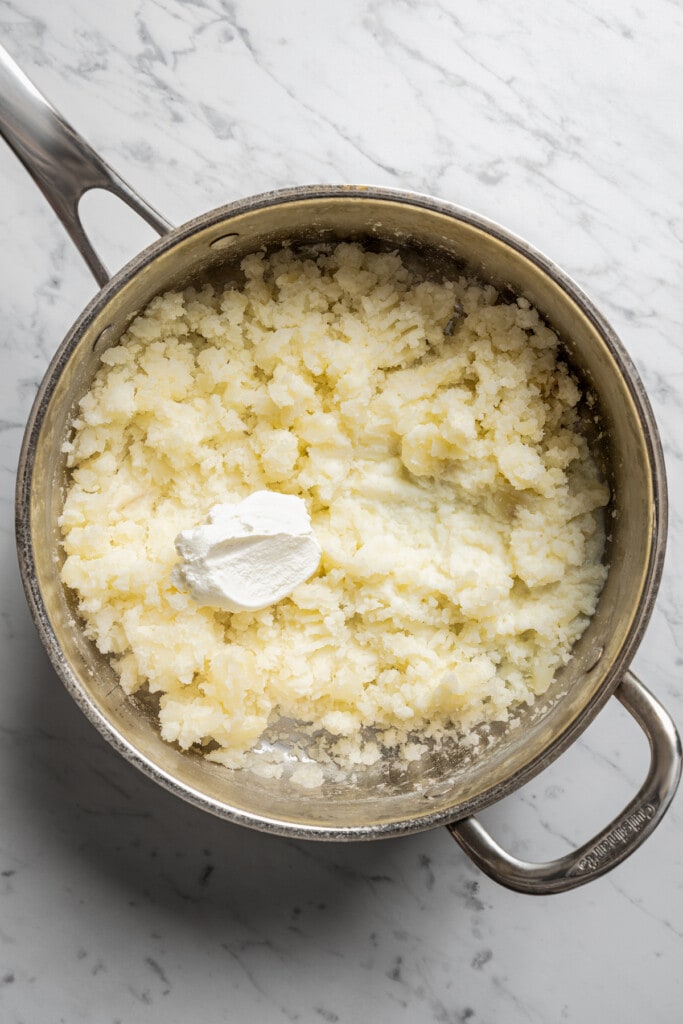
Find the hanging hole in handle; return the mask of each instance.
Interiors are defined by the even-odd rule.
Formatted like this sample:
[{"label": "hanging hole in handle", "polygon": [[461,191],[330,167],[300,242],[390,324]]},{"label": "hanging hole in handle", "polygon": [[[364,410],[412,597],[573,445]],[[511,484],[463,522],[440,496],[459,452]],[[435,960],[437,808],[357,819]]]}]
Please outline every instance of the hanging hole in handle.
[{"label": "hanging hole in handle", "polygon": [[151,227],[133,210],[112,193],[101,188],[91,188],[81,196],[78,205],[78,215],[86,234],[92,241],[106,266],[116,271],[159,237],[157,232]]}]

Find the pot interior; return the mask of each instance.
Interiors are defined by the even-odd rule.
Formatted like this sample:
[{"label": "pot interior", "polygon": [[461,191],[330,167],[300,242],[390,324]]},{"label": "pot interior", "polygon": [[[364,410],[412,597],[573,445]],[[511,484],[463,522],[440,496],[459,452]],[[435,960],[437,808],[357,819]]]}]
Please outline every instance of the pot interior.
[{"label": "pot interior", "polygon": [[[527,780],[574,739],[613,690],[638,641],[654,597],[663,543],[664,485],[656,433],[642,385],[609,328],[569,281],[521,242],[475,216],[422,197],[373,190],[329,188],[273,194],[215,211],[162,239],[121,271],[85,311],[53,361],[29,424],[19,483],[19,547],[29,599],[42,637],[57,670],[86,714],[123,754],[166,787],[213,812],[255,827],[318,838],[364,838],[423,828],[470,813]],[[248,770],[230,771],[161,741],[152,707],[142,699],[125,697],[108,662],[83,635],[71,597],[59,581],[60,541],[57,524],[67,480],[62,448],[77,401],[88,388],[104,348],[116,342],[132,319],[156,294],[208,275],[226,276],[236,271],[243,256],[264,246],[301,245],[345,239],[399,249],[436,275],[467,273],[529,299],[559,335],[569,361],[595,399],[590,425],[594,450],[612,493],[606,516],[608,578],[591,624],[575,647],[572,660],[533,707],[518,711],[516,728],[501,727],[495,743],[474,757],[456,748],[426,755],[406,771],[387,761],[358,770],[346,783],[326,781],[319,790],[304,790],[281,779],[262,779]]]}]

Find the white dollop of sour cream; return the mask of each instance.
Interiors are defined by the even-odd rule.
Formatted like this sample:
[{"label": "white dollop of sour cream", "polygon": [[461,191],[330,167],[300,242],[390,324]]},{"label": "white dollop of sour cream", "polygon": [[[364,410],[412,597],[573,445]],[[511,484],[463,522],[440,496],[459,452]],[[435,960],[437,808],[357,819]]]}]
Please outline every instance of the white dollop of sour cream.
[{"label": "white dollop of sour cream", "polygon": [[300,497],[264,490],[255,492],[237,504],[220,504],[212,507],[204,524],[179,533],[175,541],[176,549],[182,560],[173,571],[171,580],[179,590],[188,591],[197,602],[231,611],[255,611],[275,604],[312,575],[319,565],[322,550],[314,535],[305,502]]}]

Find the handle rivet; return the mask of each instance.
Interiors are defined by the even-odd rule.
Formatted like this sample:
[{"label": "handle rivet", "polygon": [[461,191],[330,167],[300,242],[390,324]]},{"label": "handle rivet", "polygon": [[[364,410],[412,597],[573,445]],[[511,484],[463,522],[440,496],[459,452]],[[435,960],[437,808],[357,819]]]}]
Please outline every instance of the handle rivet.
[{"label": "handle rivet", "polygon": [[585,671],[587,672],[595,668],[602,658],[604,651],[604,647],[601,646],[594,649],[589,655],[586,662]]},{"label": "handle rivet", "polygon": [[95,352],[99,351],[106,347],[111,340],[113,330],[113,326],[110,324],[101,330],[95,339],[92,346],[92,351]]},{"label": "handle rivet", "polygon": [[239,238],[239,233],[231,233],[220,236],[210,243],[210,249],[221,250],[226,249],[235,243],[236,239]]}]

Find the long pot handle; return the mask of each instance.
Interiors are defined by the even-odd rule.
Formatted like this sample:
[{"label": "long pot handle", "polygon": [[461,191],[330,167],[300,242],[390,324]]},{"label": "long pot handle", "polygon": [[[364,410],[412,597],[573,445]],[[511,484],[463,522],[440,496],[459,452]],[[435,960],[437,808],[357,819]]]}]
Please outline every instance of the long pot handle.
[{"label": "long pot handle", "polygon": [[57,214],[100,286],[106,284],[110,275],[89,241],[78,214],[78,204],[84,193],[93,188],[108,190],[122,200],[162,236],[173,228],[164,218],[140,197],[116,173],[76,132],[43,96],[4,49],[0,45],[0,133],[25,166]]},{"label": "long pot handle", "polygon": [[648,774],[640,790],[623,811],[600,833],[578,849],[547,863],[530,863],[515,858],[502,849],[473,816],[447,825],[452,835],[479,868],[500,884],[517,891],[531,894],[544,895],[562,892],[578,887],[609,871],[633,853],[659,824],[676,791],[681,776],[681,742],[673,721],[664,708],[632,673],[626,672],[615,694],[645,732],[650,746],[651,760]]}]

